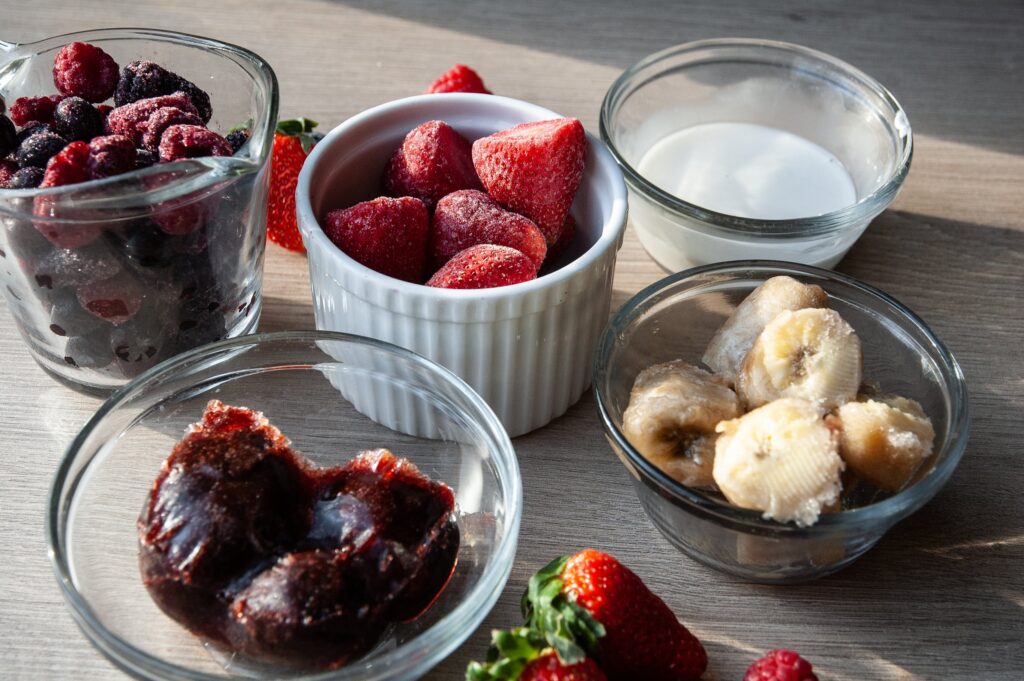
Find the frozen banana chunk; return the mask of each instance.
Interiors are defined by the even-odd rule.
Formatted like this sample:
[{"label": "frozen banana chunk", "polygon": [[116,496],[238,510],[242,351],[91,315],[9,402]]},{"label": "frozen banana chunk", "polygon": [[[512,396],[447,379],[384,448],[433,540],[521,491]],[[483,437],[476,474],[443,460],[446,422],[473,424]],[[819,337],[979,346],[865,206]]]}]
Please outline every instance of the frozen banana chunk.
[{"label": "frozen banana chunk", "polygon": [[629,403],[623,415],[623,431],[630,443],[646,458],[676,480],[687,486],[704,489],[715,489],[712,473],[716,438],[715,427],[720,421],[737,417],[740,413],[738,397],[720,378],[678,359],[646,368],[637,377],[631,392]]},{"label": "frozen banana chunk", "polygon": [[763,512],[763,517],[781,522],[794,522],[799,526],[812,526],[824,510],[836,503],[841,489],[840,476],[845,466],[838,453],[838,435],[826,423],[819,408],[805,400],[783,398],[772,402],[735,419],[719,423],[713,474],[714,479],[722,493],[734,505]]},{"label": "frozen banana chunk", "polygon": [[884,491],[895,492],[903,488],[924,461],[932,454],[935,431],[930,420],[916,401],[896,396],[880,396],[843,404],[829,420],[838,425],[840,454],[851,471]]},{"label": "frozen banana chunk", "polygon": [[794,311],[783,311],[765,327],[744,359],[736,384],[736,392],[747,408],[755,408],[782,397],[798,398],[811,402],[825,411],[855,399],[861,382],[862,368],[861,343],[851,326],[834,310],[807,308]]},{"label": "frozen banana chunk", "polygon": [[820,286],[804,284],[789,276],[776,276],[765,281],[741,302],[711,340],[702,358],[704,363],[731,384],[734,384],[744,358],[766,325],[782,312],[808,308],[823,308],[828,306],[828,296]]}]

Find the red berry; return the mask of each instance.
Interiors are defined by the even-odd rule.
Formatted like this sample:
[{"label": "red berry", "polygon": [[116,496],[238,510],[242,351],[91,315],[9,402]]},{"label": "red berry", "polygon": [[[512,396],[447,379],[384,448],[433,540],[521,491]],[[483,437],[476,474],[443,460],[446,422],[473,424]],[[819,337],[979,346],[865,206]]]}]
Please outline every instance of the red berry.
[{"label": "red berry", "polygon": [[126,136],[138,146],[142,144],[142,138],[147,129],[148,119],[154,112],[163,107],[174,107],[193,114],[198,113],[188,96],[182,92],[176,92],[172,94],[154,97],[140,100],[115,108],[108,113],[105,120],[105,129],[108,134],[118,134]]},{"label": "red berry", "polygon": [[426,259],[429,218],[424,202],[412,197],[393,198],[381,197],[370,201],[363,202],[346,209],[332,211],[328,214],[324,231],[333,243],[356,261],[378,272],[407,281],[418,283],[423,282]]},{"label": "red berry", "polygon": [[10,110],[10,118],[20,127],[24,126],[33,121],[53,126],[54,120],[54,112],[57,104],[62,100],[62,96],[55,96],[29,97],[22,97],[15,100]]},{"label": "red berry", "polygon": [[593,660],[589,658],[585,658],[580,662],[570,665],[564,665],[553,651],[535,659],[527,665],[517,677],[517,681],[607,681],[607,677]]},{"label": "red berry", "polygon": [[430,244],[433,268],[439,268],[459,252],[478,244],[491,244],[511,247],[528,256],[539,269],[548,251],[544,236],[533,222],[522,216],[503,209],[485,193],[477,190],[461,190],[447,195],[437,203],[431,226]]},{"label": "red berry", "polygon": [[492,94],[485,86],[479,75],[471,68],[463,64],[457,64],[444,73],[426,90],[426,94],[459,92],[470,93]]},{"label": "red berry", "polygon": [[148,118],[145,125],[145,131],[142,136],[142,147],[154,150],[158,149],[162,135],[170,125],[181,124],[199,126],[203,125],[199,116],[177,107],[161,107],[152,113]]},{"label": "red berry", "polygon": [[476,289],[502,287],[536,279],[537,269],[532,260],[522,253],[510,247],[486,244],[480,244],[466,249],[455,255],[428,280],[427,286],[456,289]]},{"label": "red berry", "polygon": [[14,175],[19,169],[18,165],[12,161],[0,160],[0,188],[8,188],[10,182]]},{"label": "red berry", "polygon": [[[267,232],[269,240],[287,249],[298,252],[304,252],[302,238],[297,226],[295,196],[299,173],[316,140],[312,133],[317,123],[309,119],[301,118],[278,122],[271,158],[271,173],[268,197]],[[235,139],[243,143],[249,137],[246,132]],[[231,144],[231,134],[227,137]]]},{"label": "red berry", "polygon": [[80,141],[76,141],[68,144],[48,161],[41,186],[43,188],[61,186],[85,182],[92,179],[89,169],[89,161],[90,149],[87,143]]},{"label": "red berry", "polygon": [[564,118],[522,124],[478,140],[472,146],[472,157],[477,174],[490,195],[502,205],[533,220],[545,235],[549,246],[557,242],[583,174],[587,141],[583,127],[577,119]]},{"label": "red berry", "polygon": [[169,127],[164,131],[159,144],[159,161],[165,163],[183,159],[216,156],[231,156],[233,152],[230,145],[225,138],[207,128],[196,125],[187,125],[177,124]]},{"label": "red berry", "polygon": [[818,677],[813,672],[812,665],[795,652],[790,650],[780,649],[771,651],[750,666],[743,677],[743,681],[818,681]]},{"label": "red berry", "polygon": [[73,42],[61,48],[54,57],[53,80],[58,91],[65,96],[76,96],[91,102],[102,102],[113,95],[119,79],[119,67],[112,57],[100,48],[83,42]]},{"label": "red berry", "polygon": [[91,176],[96,179],[113,176],[134,170],[136,162],[136,149],[131,140],[121,135],[95,136],[89,143],[90,154],[88,162],[88,166]]},{"label": "red berry", "polygon": [[470,143],[444,121],[428,121],[412,130],[391,157],[385,171],[384,182],[385,190],[391,197],[412,196],[420,199],[431,209],[445,195],[461,189],[482,189],[481,184],[474,170]]}]

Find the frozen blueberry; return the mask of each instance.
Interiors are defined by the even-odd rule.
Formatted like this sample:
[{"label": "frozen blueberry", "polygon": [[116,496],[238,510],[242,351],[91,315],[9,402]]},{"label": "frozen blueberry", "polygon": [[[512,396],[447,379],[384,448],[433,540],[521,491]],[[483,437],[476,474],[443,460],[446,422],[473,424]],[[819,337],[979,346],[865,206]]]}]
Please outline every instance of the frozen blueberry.
[{"label": "frozen blueberry", "polygon": [[251,134],[249,129],[245,128],[231,131],[225,138],[231,146],[233,153],[237,153],[240,149],[248,140]]},{"label": "frozen blueberry", "polygon": [[0,113],[0,156],[5,156],[17,147],[17,133],[14,123],[6,116]]},{"label": "frozen blueberry", "polygon": [[68,364],[82,368],[93,369],[98,369],[106,367],[114,361],[114,357],[110,349],[109,327],[101,327],[87,335],[69,337],[65,350],[65,360]]},{"label": "frozen blueberry", "polygon": [[69,143],[64,138],[57,134],[50,132],[42,131],[30,135],[19,144],[16,154],[17,163],[22,167],[30,166],[45,169],[48,161],[65,147]]},{"label": "frozen blueberry", "polygon": [[12,189],[29,189],[39,187],[44,177],[44,170],[40,168],[30,166],[21,169],[14,173],[8,183],[7,188]]},{"label": "frozen blueberry", "polygon": [[57,287],[76,286],[111,278],[120,272],[120,265],[112,250],[100,239],[82,248],[73,249],[55,248],[39,260],[36,264],[34,273],[37,279],[41,276],[48,276]]},{"label": "frozen blueberry", "polygon": [[50,313],[50,329],[55,335],[72,337],[90,334],[102,328],[109,328],[109,324],[91,314],[82,308],[73,289],[63,289],[55,295]]},{"label": "frozen blueberry", "polygon": [[152,367],[159,361],[169,355],[165,348],[170,342],[171,335],[168,328],[160,317],[159,310],[152,310],[112,329],[109,338],[109,348],[121,372],[127,377],[132,377]]},{"label": "frozen blueberry", "polygon": [[58,104],[54,112],[54,123],[58,134],[70,141],[88,141],[103,132],[103,115],[90,103],[79,97],[67,97]]},{"label": "frozen blueberry", "polygon": [[135,168],[137,169],[149,167],[153,165],[157,162],[158,158],[157,154],[151,150],[143,148],[136,148],[136,159]]}]

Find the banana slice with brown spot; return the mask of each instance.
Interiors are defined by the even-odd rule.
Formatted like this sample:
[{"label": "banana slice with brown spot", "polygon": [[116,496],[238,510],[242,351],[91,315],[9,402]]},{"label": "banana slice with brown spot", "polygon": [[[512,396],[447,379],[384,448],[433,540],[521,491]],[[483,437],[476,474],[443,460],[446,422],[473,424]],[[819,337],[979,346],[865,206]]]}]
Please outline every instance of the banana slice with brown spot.
[{"label": "banana slice with brown spot", "polygon": [[705,364],[734,386],[744,358],[767,324],[782,312],[808,308],[823,308],[828,306],[828,296],[822,288],[816,285],[804,284],[789,276],[776,276],[766,280],[742,301],[710,340],[702,359]]},{"label": "banana slice with brown spot", "polygon": [[623,432],[631,444],[646,458],[670,476],[687,486],[702,489],[715,489],[712,472],[716,438],[715,427],[720,421],[736,417],[740,413],[738,397],[721,379],[699,368],[677,360],[645,368],[637,377],[631,392],[629,404],[623,415]]},{"label": "banana slice with brown spot", "polygon": [[854,399],[861,383],[862,365],[861,344],[854,330],[835,310],[806,308],[799,310],[782,312],[764,328],[744,360],[736,385],[737,393],[747,408],[756,408],[784,396],[806,400],[825,410],[829,410]]},{"label": "banana slice with brown spot", "polygon": [[918,402],[898,396],[883,395],[841,405],[830,419],[839,429],[840,454],[852,472],[885,491],[896,492],[903,488],[927,458],[932,454],[935,435],[934,427]]},{"label": "banana slice with brown spot", "polygon": [[719,423],[713,476],[719,488],[728,500],[736,506],[762,511],[765,518],[805,526],[813,525],[824,510],[832,507],[840,496],[840,476],[845,466],[838,453],[838,435],[826,423],[819,408],[805,400],[783,398],[756,409],[739,418]]}]

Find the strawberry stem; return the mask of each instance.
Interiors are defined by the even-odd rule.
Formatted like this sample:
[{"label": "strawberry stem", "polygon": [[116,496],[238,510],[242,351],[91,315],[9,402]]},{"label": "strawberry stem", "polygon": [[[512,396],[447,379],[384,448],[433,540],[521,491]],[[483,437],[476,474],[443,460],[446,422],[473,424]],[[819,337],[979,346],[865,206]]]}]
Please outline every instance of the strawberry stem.
[{"label": "strawberry stem", "polygon": [[528,626],[540,633],[565,665],[578,663],[588,656],[595,657],[599,638],[606,634],[602,624],[594,619],[584,608],[576,603],[573,594],[565,594],[562,573],[570,557],[564,556],[553,561],[539,571],[531,578],[521,603],[523,614]]},{"label": "strawberry stem", "polygon": [[466,676],[467,681],[515,681],[530,662],[546,653],[548,649],[545,638],[538,632],[522,626],[508,631],[492,630],[492,643],[488,650],[486,663],[472,662],[467,669]]},{"label": "strawberry stem", "polygon": [[276,133],[298,138],[305,153],[309,152],[322,135],[313,133],[314,128],[318,126],[317,122],[311,119],[300,117],[301,118],[279,121],[276,127]]}]

